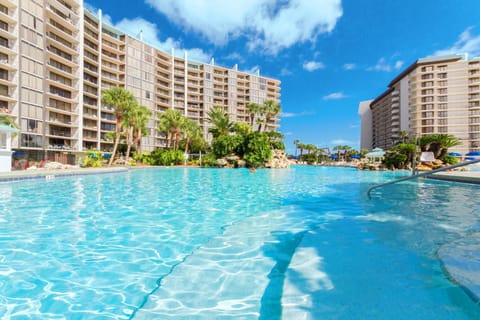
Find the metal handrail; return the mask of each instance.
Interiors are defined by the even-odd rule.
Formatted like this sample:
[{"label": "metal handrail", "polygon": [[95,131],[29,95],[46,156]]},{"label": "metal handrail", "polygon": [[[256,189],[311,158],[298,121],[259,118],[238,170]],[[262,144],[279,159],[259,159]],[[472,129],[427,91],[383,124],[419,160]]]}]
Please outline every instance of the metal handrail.
[{"label": "metal handrail", "polygon": [[372,186],[368,189],[367,194],[368,198],[371,199],[370,192],[374,189],[381,187],[399,182],[413,179],[418,177],[427,176],[436,173],[446,171],[457,168],[476,163],[480,163],[480,159],[470,161],[461,163],[433,170],[420,173],[390,181]]}]

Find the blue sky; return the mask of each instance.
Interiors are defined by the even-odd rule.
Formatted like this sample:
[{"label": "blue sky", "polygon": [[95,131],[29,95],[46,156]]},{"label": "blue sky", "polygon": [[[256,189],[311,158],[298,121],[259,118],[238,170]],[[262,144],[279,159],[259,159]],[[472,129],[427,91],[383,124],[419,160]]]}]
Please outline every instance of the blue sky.
[{"label": "blue sky", "polygon": [[418,58],[455,53],[467,53],[471,56],[480,56],[480,0],[300,0],[244,0],[240,1],[220,0],[88,0],[85,5],[93,10],[101,9],[107,20],[119,29],[133,35],[143,31],[144,40],[168,52],[173,47],[179,52],[188,50],[189,58],[208,63],[213,56],[216,64],[228,67],[238,64],[241,71],[253,71],[259,68],[262,75],[280,79],[282,83],[282,111],[280,131],[284,134],[288,153],[294,153],[294,139],[321,147],[347,144],[358,149],[360,133],[358,107],[360,101],[374,98],[384,91],[389,81]]}]

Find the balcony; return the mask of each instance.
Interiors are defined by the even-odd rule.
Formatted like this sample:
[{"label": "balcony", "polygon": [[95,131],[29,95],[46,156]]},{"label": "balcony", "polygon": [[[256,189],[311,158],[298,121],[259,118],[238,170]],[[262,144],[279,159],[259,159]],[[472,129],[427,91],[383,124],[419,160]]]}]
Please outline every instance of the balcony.
[{"label": "balcony", "polygon": [[9,40],[3,37],[0,37],[0,48],[4,54],[9,55],[7,56],[12,56],[17,54],[13,49],[14,45],[14,41],[13,40]]},{"label": "balcony", "polygon": [[52,32],[47,32],[46,34],[46,38],[47,46],[49,45],[53,45],[57,47],[61,50],[73,56],[79,55],[78,54],[78,46],[71,43],[63,39],[63,38]]},{"label": "balcony", "polygon": [[73,14],[69,13],[65,14],[51,5],[47,5],[46,8],[46,16],[48,19],[52,19],[58,23],[63,27],[73,33],[79,32],[75,22],[68,16]]}]

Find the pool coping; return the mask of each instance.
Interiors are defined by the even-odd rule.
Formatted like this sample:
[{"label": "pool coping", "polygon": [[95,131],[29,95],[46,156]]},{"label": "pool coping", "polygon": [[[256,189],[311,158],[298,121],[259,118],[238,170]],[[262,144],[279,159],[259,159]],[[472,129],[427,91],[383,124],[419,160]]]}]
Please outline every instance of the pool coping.
[{"label": "pool coping", "polygon": [[89,175],[104,174],[115,173],[128,172],[130,168],[126,167],[109,167],[105,168],[82,168],[60,169],[40,169],[28,171],[14,171],[10,172],[0,173],[0,183],[5,182],[19,181],[37,179],[42,179],[49,180],[53,179],[57,177],[65,177],[83,175]]},{"label": "pool coping", "polygon": [[447,181],[464,183],[475,184],[480,184],[480,172],[464,171],[454,171],[450,172],[445,172],[437,173],[427,176],[426,178],[430,179]]}]

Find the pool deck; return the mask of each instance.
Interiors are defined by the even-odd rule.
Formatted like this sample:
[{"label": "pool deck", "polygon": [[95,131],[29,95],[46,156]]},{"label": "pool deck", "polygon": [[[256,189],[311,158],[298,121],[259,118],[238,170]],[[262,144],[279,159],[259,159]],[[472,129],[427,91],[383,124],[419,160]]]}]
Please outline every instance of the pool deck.
[{"label": "pool deck", "polygon": [[80,168],[58,169],[42,169],[30,170],[18,171],[6,172],[0,173],[0,182],[19,181],[23,180],[40,179],[44,179],[48,180],[57,177],[65,177],[79,175],[95,175],[100,174],[115,173],[128,172],[129,168],[127,167],[106,167],[104,168]]},{"label": "pool deck", "polygon": [[428,179],[442,180],[449,181],[466,183],[475,184],[480,184],[480,172],[476,171],[453,171],[449,172],[445,172],[437,173],[427,176]]}]

